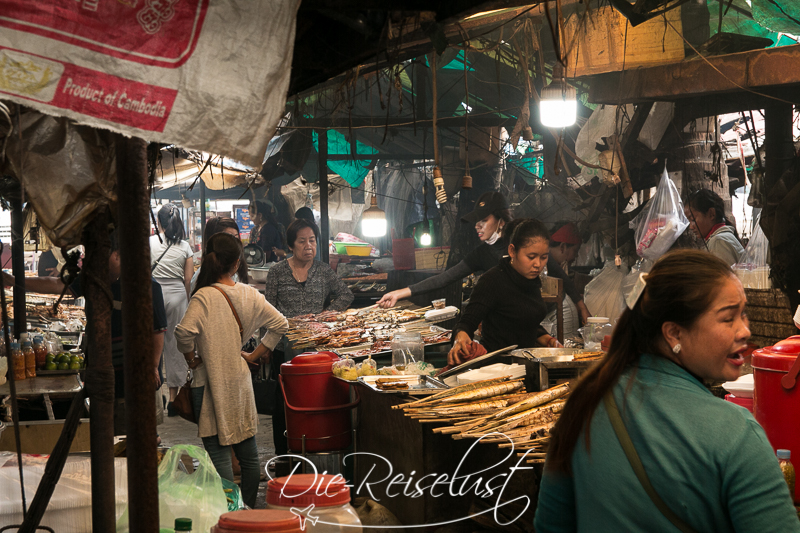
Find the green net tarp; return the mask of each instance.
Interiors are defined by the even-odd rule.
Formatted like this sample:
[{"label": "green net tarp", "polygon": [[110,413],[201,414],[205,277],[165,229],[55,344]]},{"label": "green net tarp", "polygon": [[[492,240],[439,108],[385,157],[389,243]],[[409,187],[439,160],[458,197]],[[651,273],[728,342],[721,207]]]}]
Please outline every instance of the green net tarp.
[{"label": "green net tarp", "polygon": [[[794,35],[800,35],[800,0],[751,0],[750,5],[744,0],[733,0],[732,9],[728,9],[728,0],[722,0],[724,15],[722,25],[722,32],[767,38],[773,41],[773,46],[783,46],[797,44],[795,40],[788,36],[778,33],[788,33]],[[709,22],[711,36],[717,33],[720,4],[719,0],[708,0],[707,5],[710,16]],[[752,18],[747,16],[746,12],[752,13]]]},{"label": "green net tarp", "polygon": [[[342,161],[328,161],[328,168],[333,172],[339,175],[349,184],[353,187],[359,187],[370,170],[364,166],[369,166],[369,162],[364,160],[344,160]],[[351,154],[351,146],[345,136],[334,130],[327,130],[328,155],[347,155]],[[372,148],[356,140],[356,148],[358,154],[377,154],[378,150]],[[318,136],[315,130],[313,133],[313,143],[314,149],[318,154],[319,146]],[[309,176],[310,181],[316,181],[313,176]]]}]

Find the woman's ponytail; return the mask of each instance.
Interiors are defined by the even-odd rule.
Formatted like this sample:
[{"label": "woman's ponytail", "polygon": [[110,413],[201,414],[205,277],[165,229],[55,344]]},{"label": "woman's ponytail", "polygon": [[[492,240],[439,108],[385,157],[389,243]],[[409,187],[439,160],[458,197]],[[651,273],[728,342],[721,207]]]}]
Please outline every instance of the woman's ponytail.
[{"label": "woman's ponytail", "polygon": [[211,285],[218,282],[227,273],[231,272],[237,262],[242,260],[243,254],[241,242],[235,237],[227,233],[219,233],[212,236],[206,244],[201,266],[196,285],[192,295],[200,289]]}]

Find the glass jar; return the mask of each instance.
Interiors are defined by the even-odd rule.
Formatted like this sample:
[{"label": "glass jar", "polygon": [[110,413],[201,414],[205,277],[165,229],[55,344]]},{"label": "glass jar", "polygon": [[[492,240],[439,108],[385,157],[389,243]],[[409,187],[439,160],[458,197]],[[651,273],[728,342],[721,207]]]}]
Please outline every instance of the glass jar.
[{"label": "glass jar", "polygon": [[601,344],[606,335],[611,335],[613,328],[607,317],[589,317],[585,326],[579,330],[584,340],[584,349],[589,350],[601,350]]},{"label": "glass jar", "polygon": [[402,373],[406,371],[406,366],[412,363],[424,361],[424,344],[419,332],[409,333],[411,332],[397,332],[394,336],[391,342],[392,352],[392,364],[396,369]]}]

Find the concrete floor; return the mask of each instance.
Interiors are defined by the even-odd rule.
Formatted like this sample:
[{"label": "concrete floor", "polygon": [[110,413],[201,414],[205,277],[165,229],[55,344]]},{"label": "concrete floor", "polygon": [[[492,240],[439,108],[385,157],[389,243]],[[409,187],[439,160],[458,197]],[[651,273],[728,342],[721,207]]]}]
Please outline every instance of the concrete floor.
[{"label": "concrete floor", "polygon": [[[178,416],[165,418],[163,423],[157,426],[157,430],[162,440],[162,446],[169,447],[180,444],[188,444],[202,447],[202,441],[197,435],[197,425],[186,421]],[[258,415],[258,431],[256,438],[260,462],[263,469],[269,459],[275,456],[275,450],[272,435],[271,416]],[[262,476],[256,508],[265,508],[266,482]]]}]

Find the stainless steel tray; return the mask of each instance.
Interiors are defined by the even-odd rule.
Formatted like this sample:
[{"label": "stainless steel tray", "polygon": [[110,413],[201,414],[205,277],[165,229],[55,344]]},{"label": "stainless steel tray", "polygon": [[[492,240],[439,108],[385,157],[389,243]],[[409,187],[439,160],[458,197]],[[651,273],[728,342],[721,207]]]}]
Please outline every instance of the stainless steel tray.
[{"label": "stainless steel tray", "polygon": [[[358,382],[378,393],[418,395],[425,395],[432,394],[450,388],[442,382],[432,377],[425,375],[401,375],[387,376],[378,375],[374,376],[363,376],[359,377]],[[379,379],[390,379],[398,381],[406,381],[410,384],[408,389],[392,390],[382,390],[377,387],[376,382]]]},{"label": "stainless steel tray", "polygon": [[549,366],[560,363],[591,363],[596,362],[596,359],[581,360],[575,361],[573,354],[593,351],[574,348],[532,348],[530,349],[521,349],[512,351],[510,355],[526,358]]}]

